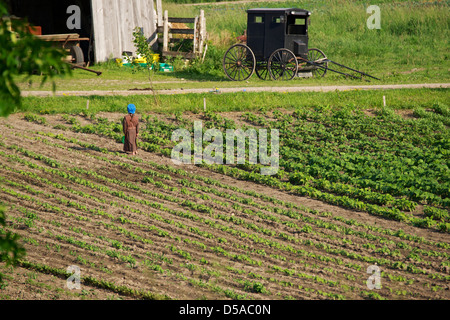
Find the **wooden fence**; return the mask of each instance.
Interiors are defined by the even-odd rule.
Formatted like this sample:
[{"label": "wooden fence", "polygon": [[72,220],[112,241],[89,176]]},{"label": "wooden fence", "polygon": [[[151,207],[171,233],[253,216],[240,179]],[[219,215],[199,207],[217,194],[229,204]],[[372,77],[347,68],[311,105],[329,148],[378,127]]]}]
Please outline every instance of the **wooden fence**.
[{"label": "wooden fence", "polygon": [[[162,37],[158,37],[159,42],[162,43],[162,56],[169,57],[181,56],[186,59],[192,59],[204,55],[207,49],[206,42],[207,38],[206,21],[203,10],[200,11],[200,15],[193,18],[181,18],[169,17],[167,9],[162,15],[162,8],[160,0],[157,0],[157,32],[162,34]],[[186,52],[187,51],[172,50],[175,44],[179,43],[182,41],[192,41],[192,51]],[[193,24],[193,29],[186,26],[187,24]]]}]

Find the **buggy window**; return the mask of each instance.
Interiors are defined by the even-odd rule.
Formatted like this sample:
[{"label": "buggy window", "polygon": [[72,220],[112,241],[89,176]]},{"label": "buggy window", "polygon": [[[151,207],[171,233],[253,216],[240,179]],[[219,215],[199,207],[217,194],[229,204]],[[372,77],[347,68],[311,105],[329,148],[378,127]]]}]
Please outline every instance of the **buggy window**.
[{"label": "buggy window", "polygon": [[299,18],[295,16],[289,16],[288,18],[287,29],[287,33],[290,34],[306,35],[306,19],[304,18]]},{"label": "buggy window", "polygon": [[281,23],[281,17],[273,17],[272,20],[273,23]]},{"label": "buggy window", "polygon": [[254,23],[264,23],[264,21],[263,16],[255,16],[254,19]]}]

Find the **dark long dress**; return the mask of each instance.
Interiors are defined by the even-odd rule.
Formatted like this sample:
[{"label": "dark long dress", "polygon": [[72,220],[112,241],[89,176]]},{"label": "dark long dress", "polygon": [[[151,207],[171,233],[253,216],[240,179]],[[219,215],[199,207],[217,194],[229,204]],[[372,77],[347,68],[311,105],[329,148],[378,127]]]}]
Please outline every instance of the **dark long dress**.
[{"label": "dark long dress", "polygon": [[125,137],[124,148],[124,152],[131,154],[137,151],[137,136],[139,132],[139,119],[137,115],[133,114],[129,114],[123,118],[123,130]]}]

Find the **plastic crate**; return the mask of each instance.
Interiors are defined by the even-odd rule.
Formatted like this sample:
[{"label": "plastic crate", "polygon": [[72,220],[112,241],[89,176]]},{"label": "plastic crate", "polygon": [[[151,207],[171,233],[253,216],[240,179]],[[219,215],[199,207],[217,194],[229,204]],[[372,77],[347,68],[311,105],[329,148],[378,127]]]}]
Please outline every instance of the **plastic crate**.
[{"label": "plastic crate", "polygon": [[159,71],[162,72],[173,72],[173,66],[169,64],[164,63],[160,63],[159,66]]}]

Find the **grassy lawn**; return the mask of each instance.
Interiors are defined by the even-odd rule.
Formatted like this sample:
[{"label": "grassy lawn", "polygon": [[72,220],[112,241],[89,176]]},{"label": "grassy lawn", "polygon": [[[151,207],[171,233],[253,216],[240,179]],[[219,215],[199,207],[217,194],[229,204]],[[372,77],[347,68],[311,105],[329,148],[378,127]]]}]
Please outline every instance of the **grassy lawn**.
[{"label": "grassy lawn", "polygon": [[[126,112],[126,105],[132,103],[136,104],[139,113],[151,112],[166,113],[170,114],[187,111],[198,113],[203,112],[203,101],[205,97],[207,104],[207,110],[220,112],[231,111],[251,111],[272,110],[278,108],[293,109],[304,108],[327,107],[339,108],[348,106],[360,109],[375,109],[383,107],[383,96],[386,96],[386,103],[389,108],[400,109],[430,108],[435,104],[448,105],[448,89],[398,89],[396,90],[353,90],[338,92],[303,92],[287,93],[265,92],[238,92],[240,93],[162,95],[158,96],[159,106],[155,105],[154,97],[150,95],[138,95],[125,97],[121,96],[101,96],[79,97],[73,96],[51,97],[27,97],[23,98],[24,111],[41,114],[54,114],[59,113],[76,114],[80,113],[87,114],[95,114],[99,112]],[[89,99],[89,109],[87,109],[87,99]]]}]

